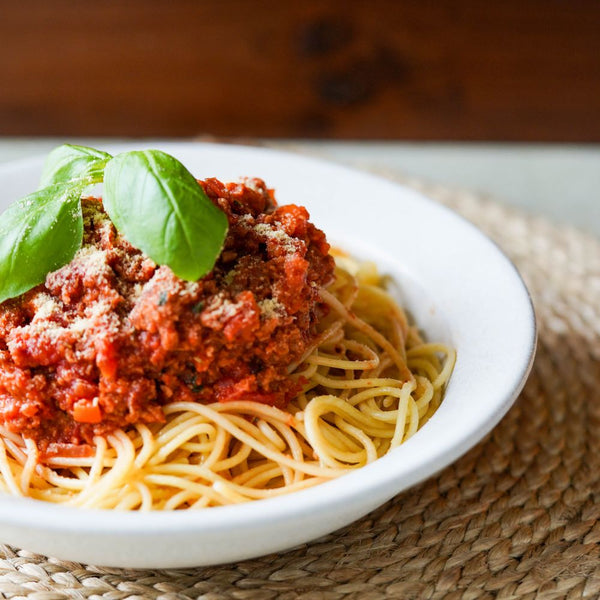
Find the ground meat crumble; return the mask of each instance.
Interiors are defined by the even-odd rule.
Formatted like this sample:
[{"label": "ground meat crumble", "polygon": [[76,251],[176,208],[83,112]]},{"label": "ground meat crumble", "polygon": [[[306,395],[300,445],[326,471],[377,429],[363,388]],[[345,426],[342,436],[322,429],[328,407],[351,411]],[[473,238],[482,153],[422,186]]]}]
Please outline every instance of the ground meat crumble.
[{"label": "ground meat crumble", "polygon": [[45,283],[18,298],[0,304],[0,422],[10,430],[36,439],[41,446],[90,443],[94,435],[103,435],[128,424],[164,421],[162,406],[170,401],[211,401],[252,400],[283,407],[298,390],[298,383],[289,377],[286,368],[303,354],[315,335],[315,324],[323,309],[318,300],[318,287],[326,285],[333,279],[333,264],[324,234],[308,221],[308,214],[302,206],[277,206],[272,192],[258,178],[226,185],[212,178],[200,183],[211,200],[227,214],[230,228],[222,252],[212,272],[197,282],[182,281],[167,266],[158,266],[122,238],[103,211],[100,199],[83,199],[84,243],[71,263],[47,276]]}]

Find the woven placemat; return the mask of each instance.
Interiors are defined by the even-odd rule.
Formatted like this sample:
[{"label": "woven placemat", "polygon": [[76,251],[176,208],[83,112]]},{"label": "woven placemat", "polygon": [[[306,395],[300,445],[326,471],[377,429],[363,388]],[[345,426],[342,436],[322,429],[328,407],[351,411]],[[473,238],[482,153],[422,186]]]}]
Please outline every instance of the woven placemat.
[{"label": "woven placemat", "polygon": [[175,570],[125,570],[101,568],[53,559],[0,545],[0,593],[7,598],[27,597],[37,600],[100,598],[107,600],[146,598],[166,600],[203,599],[265,600],[306,598],[316,600],[406,598],[410,599],[559,598],[600,598],[600,242],[591,236],[512,210],[479,195],[408,181],[426,193],[464,214],[492,237],[516,263],[531,290],[539,321],[539,348],[531,377],[514,407],[486,439],[440,475],[400,495],[353,525],[288,552],[223,566]]}]

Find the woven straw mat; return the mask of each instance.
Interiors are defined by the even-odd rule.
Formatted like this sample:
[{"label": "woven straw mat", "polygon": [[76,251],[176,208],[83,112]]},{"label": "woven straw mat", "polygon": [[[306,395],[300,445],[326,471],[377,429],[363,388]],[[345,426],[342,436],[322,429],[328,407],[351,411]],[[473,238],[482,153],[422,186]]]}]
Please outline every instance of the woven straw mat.
[{"label": "woven straw mat", "polygon": [[600,598],[600,242],[591,236],[532,217],[475,194],[408,181],[463,214],[490,235],[515,262],[532,292],[539,324],[539,347],[532,374],[518,401],[492,433],[467,454],[436,477],[400,495],[361,520],[326,537],[287,552],[229,565],[179,570],[116,570],[63,561],[0,545],[0,594],[7,598],[26,597],[37,600],[82,599],[153,599],[256,600],[305,598],[314,600],[406,598],[410,599],[559,598]]}]

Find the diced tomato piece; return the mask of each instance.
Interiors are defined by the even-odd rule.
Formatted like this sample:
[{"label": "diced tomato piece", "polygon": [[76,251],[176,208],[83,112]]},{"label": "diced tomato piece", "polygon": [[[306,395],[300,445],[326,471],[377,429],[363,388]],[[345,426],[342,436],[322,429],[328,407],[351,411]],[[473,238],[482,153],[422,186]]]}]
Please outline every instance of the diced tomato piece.
[{"label": "diced tomato piece", "polygon": [[80,400],[75,403],[73,407],[73,417],[75,421],[82,423],[89,423],[94,424],[102,422],[102,413],[100,408],[97,403],[97,402],[87,400]]}]

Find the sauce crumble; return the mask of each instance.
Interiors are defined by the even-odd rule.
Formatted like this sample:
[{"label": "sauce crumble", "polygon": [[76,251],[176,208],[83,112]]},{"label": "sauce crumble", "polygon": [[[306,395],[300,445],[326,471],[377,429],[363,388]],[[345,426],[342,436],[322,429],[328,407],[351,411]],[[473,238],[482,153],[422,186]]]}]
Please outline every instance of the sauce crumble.
[{"label": "sauce crumble", "polygon": [[318,289],[332,282],[334,265],[324,233],[311,224],[306,209],[294,205],[278,206],[271,192],[259,178],[228,184],[211,179],[199,182],[211,200],[227,214],[230,228],[221,254],[212,272],[196,282],[181,281],[167,266],[159,266],[121,237],[103,210],[101,200],[92,198],[83,199],[84,243],[72,262],[47,276],[44,284],[0,305],[0,422],[13,432],[35,439],[48,457],[58,448],[91,443],[95,435],[106,435],[117,428],[136,423],[164,422],[163,405],[172,401],[223,402],[234,400],[254,400],[283,408],[298,391],[300,383],[288,377],[287,366],[302,356],[316,336],[316,322],[325,309],[319,302]]}]

